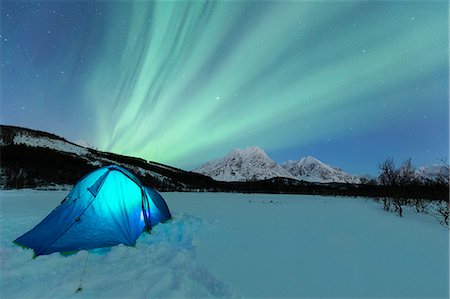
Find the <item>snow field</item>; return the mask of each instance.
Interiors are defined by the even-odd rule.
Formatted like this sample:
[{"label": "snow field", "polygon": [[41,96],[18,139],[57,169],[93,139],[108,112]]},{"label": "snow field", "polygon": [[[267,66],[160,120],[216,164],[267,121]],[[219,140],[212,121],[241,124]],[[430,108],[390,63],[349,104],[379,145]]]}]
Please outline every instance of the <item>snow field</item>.
[{"label": "snow field", "polygon": [[164,195],[170,206],[205,219],[216,221],[214,230],[198,231],[200,240],[205,240],[197,247],[197,259],[217,276],[231,285],[244,297],[293,297],[298,298],[325,297],[390,297],[427,298],[431,297],[448,298],[449,288],[448,259],[449,239],[448,230],[429,215],[418,214],[405,209],[404,219],[384,211],[381,205],[366,199],[295,195],[233,194],[183,194],[169,193]]},{"label": "snow field", "polygon": [[[0,263],[1,269],[0,298],[133,298],[230,297],[228,286],[211,275],[208,270],[195,261],[195,248],[193,238],[198,230],[208,226],[203,220],[189,215],[175,213],[176,219],[167,224],[160,225],[154,228],[151,235],[143,234],[134,248],[122,245],[89,251],[86,268],[83,274],[83,269],[86,262],[87,251],[81,251],[75,254],[65,257],[57,253],[32,259],[32,250],[24,249],[12,243],[15,238],[30,229],[58,204],[67,192],[26,190],[28,191],[0,191],[1,208],[0,229],[1,240],[0,247]],[[81,283],[82,291],[76,292]]]},{"label": "snow field", "polygon": [[[87,254],[86,250],[67,257],[55,254],[32,259],[32,252],[13,245],[12,240],[29,230],[50,212],[66,195],[67,191],[44,191],[23,190],[19,191],[0,191],[0,298],[128,298],[271,297],[319,298],[332,297],[367,297],[448,298],[449,290],[448,257],[449,239],[448,230],[429,215],[416,214],[406,209],[403,218],[383,211],[381,205],[364,199],[313,196],[215,193],[162,193],[174,216],[174,220],[154,228],[151,235],[143,234],[134,247],[118,246],[89,252],[86,269],[82,275]],[[76,292],[81,279],[82,291]]]}]

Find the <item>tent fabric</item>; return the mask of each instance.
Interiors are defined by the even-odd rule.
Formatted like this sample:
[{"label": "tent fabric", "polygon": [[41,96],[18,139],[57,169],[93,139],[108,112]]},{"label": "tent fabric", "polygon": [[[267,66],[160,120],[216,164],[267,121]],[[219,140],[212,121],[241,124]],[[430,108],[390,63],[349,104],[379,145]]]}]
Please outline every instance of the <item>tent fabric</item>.
[{"label": "tent fabric", "polygon": [[112,246],[117,244],[134,245],[142,232],[161,222],[165,221],[171,218],[170,212],[164,200],[159,193],[149,187],[143,185],[135,175],[120,166],[113,165],[100,168],[88,174],[79,181],[58,207],[53,210],[50,214],[31,230],[15,240],[16,244],[34,249],[35,256],[49,254],[55,252],[70,252],[78,250]]}]

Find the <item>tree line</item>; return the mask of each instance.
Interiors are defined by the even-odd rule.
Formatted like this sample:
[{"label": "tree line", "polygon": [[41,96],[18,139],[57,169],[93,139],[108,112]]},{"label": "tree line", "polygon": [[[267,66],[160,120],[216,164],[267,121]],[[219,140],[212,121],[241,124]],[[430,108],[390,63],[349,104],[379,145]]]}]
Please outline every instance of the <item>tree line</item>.
[{"label": "tree line", "polygon": [[392,157],[389,157],[377,165],[379,170],[378,182],[382,185],[387,186],[400,186],[417,185],[430,184],[449,185],[449,164],[446,158],[438,159],[441,163],[439,173],[436,173],[434,178],[431,180],[421,179],[417,174],[416,168],[413,164],[411,158],[404,160],[400,167],[396,168]]},{"label": "tree line", "polygon": [[[412,188],[419,188],[425,185],[429,185],[449,187],[449,164],[446,158],[438,159],[441,163],[439,170],[432,179],[426,178],[422,178],[418,175],[417,170],[410,158],[403,161],[401,165],[397,168],[392,157],[389,157],[377,165],[379,170],[378,181],[377,183],[388,188],[399,191],[405,187]],[[385,211],[392,211],[396,213],[401,217],[403,216],[403,206],[409,206],[419,213],[426,213],[431,215],[438,219],[441,223],[448,226],[449,222],[449,205],[448,198],[443,198],[437,201],[431,201],[423,199],[413,198],[407,198],[400,196],[395,196],[389,197],[376,198],[383,203],[383,207]]]}]

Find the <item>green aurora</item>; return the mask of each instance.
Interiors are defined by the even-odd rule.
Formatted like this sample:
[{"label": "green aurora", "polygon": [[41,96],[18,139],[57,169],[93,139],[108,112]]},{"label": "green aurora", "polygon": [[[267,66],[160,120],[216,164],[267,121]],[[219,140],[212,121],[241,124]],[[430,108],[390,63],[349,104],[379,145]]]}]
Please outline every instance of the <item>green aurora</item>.
[{"label": "green aurora", "polygon": [[[97,15],[97,19],[90,17],[74,32],[63,37],[65,30],[80,18],[66,22],[58,32],[56,20],[45,21],[59,34],[54,42],[61,50],[54,52],[52,61],[44,65],[28,64],[22,66],[38,72],[51,65],[52,69],[43,80],[29,77],[27,86],[35,97],[29,99],[23,94],[21,99],[44,119],[56,114],[55,110],[73,106],[74,117],[67,117],[67,125],[72,129],[57,129],[73,139],[83,139],[102,150],[126,154],[181,167],[190,168],[223,155],[233,148],[257,145],[279,159],[296,158],[306,150],[322,147],[319,157],[355,171],[374,168],[374,162],[388,155],[411,156],[420,162],[433,162],[434,157],[447,154],[448,134],[447,122],[448,100],[448,2],[322,1],[193,1],[169,1],[165,2],[73,2],[65,7],[60,2],[56,9],[68,11],[78,4],[77,13]],[[373,135],[378,137],[360,148],[371,157],[357,167],[332,153],[345,150],[339,143],[361,142]],[[58,127],[54,121],[48,126],[42,121],[27,121],[17,117],[17,123],[41,128]],[[412,148],[410,130],[418,132],[416,137],[430,143],[428,147]],[[60,100],[68,88],[67,106],[51,103]],[[44,3],[40,11],[52,10],[51,3]],[[10,33],[9,41],[20,39],[19,33]],[[49,91],[50,78],[59,88]],[[12,62],[16,58],[6,50]],[[30,113],[19,109],[15,113]]]}]

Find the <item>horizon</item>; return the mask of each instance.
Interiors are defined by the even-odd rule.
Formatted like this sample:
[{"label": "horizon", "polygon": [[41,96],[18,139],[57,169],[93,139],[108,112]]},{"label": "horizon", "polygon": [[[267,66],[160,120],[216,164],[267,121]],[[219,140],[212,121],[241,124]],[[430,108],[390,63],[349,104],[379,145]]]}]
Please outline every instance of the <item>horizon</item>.
[{"label": "horizon", "polygon": [[83,142],[101,150],[145,159],[189,170],[209,161],[221,158],[234,149],[255,145],[261,148],[277,163],[309,155],[352,174],[378,174],[377,164],[392,156],[398,166],[406,159],[411,158],[416,167],[432,165],[449,156],[448,2],[276,2],[245,1],[239,2],[109,2],[87,1],[75,2],[1,1],[1,50],[2,72],[1,114],[2,123],[49,132],[73,142]]},{"label": "horizon", "polygon": [[[299,161],[304,158],[311,157],[329,166],[338,168],[351,175],[362,176],[378,177],[379,173],[378,163],[376,167],[378,173],[352,173],[346,170],[345,167],[341,167],[328,162],[315,155],[309,154],[301,155],[294,159],[276,160],[268,153],[262,148],[256,145],[253,145],[242,148],[234,148],[229,150],[223,155],[214,159],[203,162],[198,165],[191,168],[184,168],[162,163],[162,164],[173,167],[179,168],[186,171],[193,171],[198,168],[202,167],[204,164],[218,160],[222,160],[226,156],[236,150],[241,151],[246,151],[252,148],[257,148],[263,151],[269,158],[275,162],[280,165],[285,162],[294,161]],[[70,140],[63,136],[60,136],[51,132],[44,131],[31,128],[16,126],[8,124],[0,124],[0,125],[16,127],[20,129],[26,129],[39,131],[45,133],[49,133],[61,138],[69,142],[85,148],[89,148],[95,150],[100,150],[84,142],[83,140],[75,141]],[[418,169],[422,167],[445,165],[444,157],[442,158],[436,158],[436,162],[431,164],[423,165],[417,165],[412,159],[412,163],[415,168]],[[393,158],[395,166],[400,166],[407,158],[400,161],[397,161],[391,156],[385,158]],[[159,163],[158,161],[146,160],[145,158],[137,156],[131,156],[131,157],[143,159],[149,162],[154,162]],[[120,155],[120,153],[109,152],[111,153]]]}]

